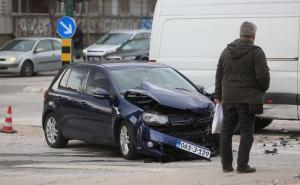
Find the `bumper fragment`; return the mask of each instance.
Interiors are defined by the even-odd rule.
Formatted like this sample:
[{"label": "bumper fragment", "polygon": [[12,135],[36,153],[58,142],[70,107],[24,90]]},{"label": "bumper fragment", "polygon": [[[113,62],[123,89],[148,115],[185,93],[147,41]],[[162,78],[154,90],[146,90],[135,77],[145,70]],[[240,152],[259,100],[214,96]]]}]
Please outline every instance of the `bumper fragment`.
[{"label": "bumper fragment", "polygon": [[147,129],[142,129],[147,133],[148,137],[145,139],[154,143],[159,144],[159,146],[154,149],[148,148],[146,142],[143,144],[143,148],[145,149],[152,154],[156,156],[161,156],[166,155],[164,151],[163,145],[167,145],[172,147],[173,148],[200,156],[209,160],[210,158],[211,151],[207,148],[193,143],[189,141],[184,140],[158,131],[150,128],[146,126]]}]

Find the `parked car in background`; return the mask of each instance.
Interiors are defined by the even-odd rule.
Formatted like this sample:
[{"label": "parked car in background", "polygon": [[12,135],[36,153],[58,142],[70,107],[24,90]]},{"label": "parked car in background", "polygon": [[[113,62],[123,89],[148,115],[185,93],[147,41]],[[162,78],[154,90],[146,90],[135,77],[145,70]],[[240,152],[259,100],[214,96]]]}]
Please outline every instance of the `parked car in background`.
[{"label": "parked car in background", "polygon": [[135,39],[146,38],[150,38],[151,32],[151,30],[122,30],[118,31],[112,31],[105,35],[99,40],[93,44],[89,46],[83,50],[84,59],[89,62],[94,61],[98,61],[103,60],[106,55],[110,53],[114,52],[125,43],[130,40]]},{"label": "parked car in background", "polygon": [[0,50],[0,73],[15,73],[20,74],[26,76],[30,76],[39,72],[44,71],[48,71],[57,70],[61,68],[61,40],[57,38],[19,38],[11,41],[4,45]]},{"label": "parked car in background", "polygon": [[149,52],[150,38],[146,38],[144,39],[134,39],[129,41],[119,48],[116,52],[110,54],[105,58],[108,60],[133,60],[148,61],[149,57]]},{"label": "parked car in background", "polygon": [[73,139],[119,147],[120,152],[125,159],[133,159],[139,153],[160,157],[166,156],[172,150],[187,152],[199,157],[210,158],[211,152],[211,127],[214,105],[197,87],[181,74],[172,68],[162,64],[140,63],[112,63],[90,64],[84,63],[66,66],[55,78],[45,94],[43,117],[43,127],[46,141],[49,146],[55,148],[67,146],[68,140]]}]

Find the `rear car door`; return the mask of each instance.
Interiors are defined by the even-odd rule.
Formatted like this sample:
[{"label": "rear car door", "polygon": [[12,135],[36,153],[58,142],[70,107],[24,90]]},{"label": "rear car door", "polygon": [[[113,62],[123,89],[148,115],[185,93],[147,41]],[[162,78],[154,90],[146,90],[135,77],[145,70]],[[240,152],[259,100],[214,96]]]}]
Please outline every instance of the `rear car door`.
[{"label": "rear car door", "polygon": [[68,69],[65,73],[62,79],[59,84],[56,97],[58,97],[56,101],[59,108],[58,112],[61,122],[61,127],[65,137],[75,139],[86,140],[88,137],[84,123],[85,121],[85,116],[84,114],[86,111],[84,106],[82,106],[83,87],[87,77],[88,68],[84,66],[73,66]]},{"label": "rear car door", "polygon": [[56,63],[59,62],[55,59],[55,55],[52,43],[50,39],[46,39],[44,40],[40,40],[35,47],[32,59],[35,64],[36,64],[35,67],[37,71],[42,71],[55,70],[55,61]]},{"label": "rear car door", "polygon": [[58,40],[51,40],[53,48],[53,65],[50,67],[53,67],[54,70],[56,70],[60,69],[62,65],[61,58],[61,42]]},{"label": "rear car door", "polygon": [[107,92],[111,92],[111,86],[110,82],[104,72],[100,69],[91,68],[87,79],[84,91],[84,95],[82,95],[81,103],[81,107],[84,107],[82,114],[84,116],[84,120],[83,124],[85,128],[84,130],[89,137],[89,142],[104,143],[113,143],[113,138],[112,125],[113,115],[112,98],[108,97],[102,98],[97,97],[93,95],[93,91],[97,88],[105,89]]}]

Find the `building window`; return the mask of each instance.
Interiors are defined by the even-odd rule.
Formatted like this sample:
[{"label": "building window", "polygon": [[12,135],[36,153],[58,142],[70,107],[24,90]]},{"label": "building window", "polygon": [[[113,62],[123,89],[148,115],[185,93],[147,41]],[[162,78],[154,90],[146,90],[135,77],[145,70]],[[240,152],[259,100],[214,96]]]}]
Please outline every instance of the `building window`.
[{"label": "building window", "polygon": [[130,10],[130,6],[129,2],[131,1],[128,0],[119,0],[119,10],[121,17],[122,15],[125,16],[129,15]]},{"label": "building window", "polygon": [[45,0],[12,0],[12,9],[13,13],[48,13],[49,11],[49,1]]}]

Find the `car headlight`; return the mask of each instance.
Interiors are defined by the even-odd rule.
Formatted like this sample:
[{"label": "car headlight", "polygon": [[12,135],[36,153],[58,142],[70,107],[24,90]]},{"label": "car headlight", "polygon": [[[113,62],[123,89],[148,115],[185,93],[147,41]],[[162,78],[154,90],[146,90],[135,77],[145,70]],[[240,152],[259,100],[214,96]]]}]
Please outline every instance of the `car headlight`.
[{"label": "car headlight", "polygon": [[164,115],[161,115],[156,113],[144,112],[142,115],[142,119],[146,124],[153,125],[158,125],[156,126],[160,125],[163,126],[168,124],[168,116]]},{"label": "car headlight", "polygon": [[83,49],[83,53],[86,54],[87,53],[87,49]]},{"label": "car headlight", "polygon": [[8,62],[15,63],[17,59],[16,57],[12,56],[13,57],[8,57],[7,60]]},{"label": "car headlight", "polygon": [[135,60],[136,58],[136,56],[128,56],[123,58],[125,60]]}]

